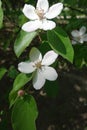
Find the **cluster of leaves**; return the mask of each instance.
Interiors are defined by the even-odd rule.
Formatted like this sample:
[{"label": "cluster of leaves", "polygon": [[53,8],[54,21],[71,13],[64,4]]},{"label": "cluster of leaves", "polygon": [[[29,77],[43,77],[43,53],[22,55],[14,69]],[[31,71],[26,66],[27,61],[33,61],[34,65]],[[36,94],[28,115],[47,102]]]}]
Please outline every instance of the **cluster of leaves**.
[{"label": "cluster of leaves", "polygon": [[[25,23],[27,20],[22,13],[22,8],[24,4],[25,3],[29,3],[33,5],[35,4],[35,1],[33,0],[32,1],[26,0],[23,1],[21,0],[15,3],[15,0],[6,0],[8,1],[3,0],[3,3],[0,0],[0,27],[1,31],[8,31],[9,36],[4,40],[4,38],[0,39],[1,49],[6,53],[8,49],[12,46],[12,48],[14,48],[15,55],[17,56],[16,61],[18,57],[20,62],[23,57],[23,53],[24,55],[26,53],[28,49],[32,48],[32,46],[37,46],[43,54],[47,51],[52,49],[62,57],[71,63],[74,63],[75,66],[80,68],[87,65],[87,57],[86,59],[87,48],[86,44],[80,45],[74,45],[74,47],[73,48],[69,37],[69,36],[72,30],[80,28],[83,25],[87,27],[86,19],[87,9],[86,11],[87,4],[86,0],[77,2],[79,0],[70,0],[72,1],[65,0],[60,2],[63,2],[64,6],[68,8],[68,10],[63,10],[61,16],[63,16],[63,20],[60,16],[60,19],[55,19],[55,20],[58,24],[58,25],[54,30],[52,30],[45,32],[41,32],[39,33],[35,31],[36,32],[31,32],[29,33],[25,32],[20,29],[23,23]],[[23,97],[18,96],[18,91],[21,89],[25,89],[26,92],[25,86],[32,78],[32,74],[28,75],[21,73],[19,74],[17,71],[15,72],[14,68],[7,70],[9,68],[1,67],[0,70],[0,80],[1,80],[6,72],[7,72],[9,77],[14,79],[13,86],[13,87],[9,95],[10,107],[11,108],[12,106],[12,125],[14,130],[18,130],[18,129],[22,130],[26,129],[27,130],[35,130],[36,128],[35,121],[38,115],[38,113],[36,103],[34,97],[26,93],[25,93]],[[57,94],[58,88],[58,82],[56,81],[52,83],[51,83],[47,81],[44,87],[47,94],[50,95],[54,96]],[[57,0],[53,1],[48,0],[50,4],[58,2]],[[78,19],[77,16],[84,16],[83,20],[82,18]],[[40,38],[39,43],[37,39],[35,44],[34,40],[38,38],[39,40],[39,36]],[[14,43],[10,44],[15,40],[14,45],[12,44]],[[68,20],[67,16],[71,16]],[[4,17],[4,23],[3,20],[3,15]],[[62,26],[60,27],[58,26],[60,25]],[[53,86],[55,86],[54,88],[53,90]],[[24,58],[26,58],[25,55]],[[16,73],[15,77],[14,75]],[[74,7],[72,6],[75,5]],[[3,4],[3,8],[2,7]]]}]

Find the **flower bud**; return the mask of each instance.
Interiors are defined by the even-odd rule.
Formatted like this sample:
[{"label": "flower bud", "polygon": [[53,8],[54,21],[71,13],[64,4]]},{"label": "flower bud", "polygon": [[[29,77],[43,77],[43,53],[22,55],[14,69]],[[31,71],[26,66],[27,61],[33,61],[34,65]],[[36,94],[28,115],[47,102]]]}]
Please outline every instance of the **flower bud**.
[{"label": "flower bud", "polygon": [[19,90],[18,92],[18,96],[23,96],[25,93],[25,91],[23,90]]}]

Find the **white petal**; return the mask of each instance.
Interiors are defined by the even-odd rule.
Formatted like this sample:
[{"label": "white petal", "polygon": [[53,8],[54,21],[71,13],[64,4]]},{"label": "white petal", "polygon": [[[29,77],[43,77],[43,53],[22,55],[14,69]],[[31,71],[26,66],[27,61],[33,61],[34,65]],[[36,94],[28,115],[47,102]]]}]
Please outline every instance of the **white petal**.
[{"label": "white petal", "polygon": [[37,90],[42,88],[45,83],[46,80],[45,79],[41,71],[37,70],[34,76],[33,81],[33,87]]},{"label": "white petal", "polygon": [[35,12],[35,8],[31,5],[25,4],[23,10],[24,15],[31,20],[39,19],[38,18],[38,16]]},{"label": "white petal", "polygon": [[83,25],[80,29],[80,35],[81,35],[85,34],[86,30],[86,27],[84,26]]},{"label": "white petal", "polygon": [[78,43],[83,43],[84,39],[83,41],[83,37],[76,37],[72,39]]},{"label": "white petal", "polygon": [[43,60],[42,59],[42,55],[38,49],[34,47],[33,47],[30,52],[29,56],[31,61],[36,62]]},{"label": "white petal", "polygon": [[83,37],[83,41],[87,41],[87,34],[84,34]]},{"label": "white petal", "polygon": [[58,76],[58,75],[55,69],[51,67],[44,67],[43,70],[43,74],[45,78],[46,79],[52,81],[56,80]]},{"label": "white petal", "polygon": [[48,9],[50,10],[46,13],[45,17],[46,15],[46,18],[51,19],[57,17],[61,12],[63,8],[63,4],[62,3],[59,3],[55,4]]},{"label": "white petal", "polygon": [[83,39],[82,36],[78,36],[80,37],[74,37],[73,40],[77,43],[83,43]]},{"label": "white petal", "polygon": [[27,32],[32,32],[40,28],[41,24],[40,26],[41,22],[37,20],[35,21],[31,21],[24,24],[23,23],[22,30],[23,30]]},{"label": "white petal", "polygon": [[31,73],[37,68],[33,67],[33,63],[31,62],[22,62],[18,64],[18,70],[23,73],[27,73],[25,74],[30,73]]},{"label": "white petal", "polygon": [[55,22],[47,20],[43,20],[43,22],[41,28],[41,29],[46,30],[51,30],[56,27],[56,26]]},{"label": "white petal", "polygon": [[71,33],[72,36],[75,37],[79,37],[80,35],[78,30],[73,30]]},{"label": "white petal", "polygon": [[77,41],[80,43],[84,43],[84,42],[83,38],[82,38]]},{"label": "white petal", "polygon": [[72,40],[72,44],[74,45],[78,43],[74,40]]},{"label": "white petal", "polygon": [[50,65],[55,62],[55,61],[58,56],[58,54],[53,51],[48,51],[44,56],[42,61],[42,65]]},{"label": "white petal", "polygon": [[44,13],[47,12],[47,11],[49,7],[49,5],[48,0],[38,0],[37,3],[36,8],[39,10],[44,10]]}]

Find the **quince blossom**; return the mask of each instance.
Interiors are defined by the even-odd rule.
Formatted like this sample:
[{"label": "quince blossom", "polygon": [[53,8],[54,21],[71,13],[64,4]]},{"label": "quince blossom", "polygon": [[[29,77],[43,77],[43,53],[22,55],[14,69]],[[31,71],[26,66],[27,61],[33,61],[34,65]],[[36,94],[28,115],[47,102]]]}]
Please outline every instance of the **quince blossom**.
[{"label": "quince blossom", "polygon": [[30,19],[30,21],[26,23],[22,26],[22,29],[27,32],[31,32],[36,30],[39,29],[47,30],[51,30],[56,27],[56,23],[50,20],[47,19],[51,19],[57,17],[61,12],[63,8],[63,4],[61,3],[59,3],[55,4],[49,8],[49,5],[48,0],[38,0],[36,6],[36,10],[35,7],[29,4],[25,4],[23,10],[24,15],[29,19]]},{"label": "quince blossom", "polygon": [[33,73],[33,86],[35,89],[39,89],[42,88],[45,83],[46,79],[52,81],[56,80],[58,76],[58,75],[55,69],[54,68],[49,66],[50,65],[55,62],[55,61],[58,56],[58,54],[56,54],[53,50],[49,51],[44,55],[43,59],[42,60],[42,55],[38,49],[34,47],[33,47],[30,52],[29,57],[30,57],[30,61],[26,62],[22,62],[18,64],[18,70],[21,72],[26,74],[34,72]]},{"label": "quince blossom", "polygon": [[86,31],[86,27],[84,26],[82,26],[78,32],[78,30],[74,30],[71,32],[72,38],[73,36],[72,44],[76,44],[78,42],[82,44],[83,43],[85,42],[83,41],[87,41],[87,33],[85,33]]}]

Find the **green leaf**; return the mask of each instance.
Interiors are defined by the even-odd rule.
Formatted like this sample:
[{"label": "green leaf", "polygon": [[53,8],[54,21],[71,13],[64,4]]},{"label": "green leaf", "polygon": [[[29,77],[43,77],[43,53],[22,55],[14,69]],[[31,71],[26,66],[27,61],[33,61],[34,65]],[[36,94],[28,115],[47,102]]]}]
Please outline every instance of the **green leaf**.
[{"label": "green leaf", "polygon": [[5,68],[0,68],[0,81],[2,79],[4,75],[7,71],[7,69]]},{"label": "green leaf", "polygon": [[18,18],[18,25],[21,27],[24,23],[28,22],[28,20],[24,15],[22,12],[21,13]]},{"label": "green leaf", "polygon": [[1,0],[0,1],[0,29],[2,27],[3,19],[3,15],[2,4]]},{"label": "green leaf", "polygon": [[38,115],[38,113],[36,103],[33,97],[29,95],[25,95],[25,97],[23,98],[19,98],[16,102],[13,108],[12,113],[12,122],[13,130],[36,130],[36,128],[35,121]]},{"label": "green leaf", "polygon": [[37,34],[37,32],[34,32],[28,33],[21,30],[16,39],[14,45],[14,49],[15,53],[17,56],[18,58],[20,56],[25,49],[27,47],[28,47],[31,42]]},{"label": "green leaf", "polygon": [[66,4],[69,4],[71,6],[76,6],[77,2],[76,0],[69,0],[71,1],[67,0],[64,0],[65,5]]},{"label": "green leaf", "polygon": [[76,67],[81,68],[84,66],[87,66],[87,46],[84,42],[84,44],[76,44],[74,47],[75,56],[74,57],[74,63]]},{"label": "green leaf", "polygon": [[16,78],[13,84],[13,90],[16,91],[22,88],[25,84],[31,80],[32,76],[32,74],[27,75],[23,73],[20,73]]},{"label": "green leaf", "polygon": [[56,97],[57,96],[59,87],[57,86],[59,86],[58,81],[59,80],[54,80],[56,81],[46,81],[45,86],[44,84],[45,91],[49,97]]},{"label": "green leaf", "polygon": [[17,91],[12,90],[9,95],[10,106],[8,107],[11,108],[12,107],[18,98],[17,93]]},{"label": "green leaf", "polygon": [[10,93],[9,95],[10,107],[15,103],[17,96],[17,91],[20,89],[27,83],[31,80],[32,76],[32,74],[28,75],[21,73],[16,77],[16,78],[13,84],[13,88]]},{"label": "green leaf", "polygon": [[47,34],[48,42],[52,49],[62,56],[64,58],[71,62],[73,62],[73,57],[74,53],[73,48],[70,41],[68,36],[64,30],[63,30],[59,27],[58,27],[53,30],[48,31]]},{"label": "green leaf", "polygon": [[45,41],[44,43],[43,41],[39,47],[40,52],[41,50],[42,55],[43,55],[47,52],[51,50],[52,50],[48,43],[48,42]]},{"label": "green leaf", "polygon": [[19,73],[13,65],[11,66],[10,67],[8,71],[8,76],[13,79],[15,79],[18,74]]}]

